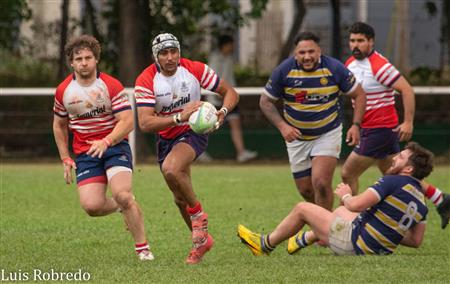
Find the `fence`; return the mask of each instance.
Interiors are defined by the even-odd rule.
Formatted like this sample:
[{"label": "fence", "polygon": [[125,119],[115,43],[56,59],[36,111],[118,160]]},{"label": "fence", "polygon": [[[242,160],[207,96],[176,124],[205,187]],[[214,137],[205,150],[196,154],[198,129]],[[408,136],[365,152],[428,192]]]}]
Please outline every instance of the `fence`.
[{"label": "fence", "polygon": [[[53,141],[51,128],[53,96],[55,88],[1,88],[0,94],[0,154],[4,159],[21,159],[47,157],[57,157],[56,148]],[[450,138],[450,87],[423,87],[414,87],[417,102],[416,111],[414,139],[426,145],[439,155],[445,155],[449,152]],[[260,152],[262,157],[273,158],[285,157],[286,155],[282,139],[277,130],[267,122],[259,110],[258,103],[258,97],[264,88],[256,87],[236,88],[241,97],[240,107],[245,131],[246,144]],[[223,127],[215,134],[211,136],[209,152],[216,157],[229,158],[234,154],[227,127]],[[147,144],[152,144],[154,140],[153,136],[134,132],[130,136],[130,141],[135,157],[138,152],[138,158],[152,154]],[[345,120],[349,121],[352,111],[349,104],[345,104]],[[136,145],[136,136],[144,135],[138,141],[145,141],[145,145]],[[133,88],[125,88],[129,95],[133,93]],[[350,150],[343,147],[344,156]],[[212,95],[208,91],[204,95]],[[141,152],[147,152],[143,156]]]}]

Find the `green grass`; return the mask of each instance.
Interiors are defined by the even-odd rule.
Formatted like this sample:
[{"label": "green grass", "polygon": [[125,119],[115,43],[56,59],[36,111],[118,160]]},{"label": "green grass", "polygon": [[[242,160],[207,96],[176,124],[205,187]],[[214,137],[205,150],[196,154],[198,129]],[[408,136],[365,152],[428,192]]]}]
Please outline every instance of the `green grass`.
[{"label": "green grass", "polygon": [[[217,243],[201,264],[194,266],[185,265],[184,260],[190,248],[190,234],[181,219],[157,166],[136,166],[134,178],[134,188],[135,194],[144,211],[146,230],[156,259],[152,262],[141,263],[135,258],[131,236],[124,229],[120,214],[99,218],[88,217],[79,206],[75,185],[67,186],[63,183],[62,170],[59,165],[43,165],[1,164],[0,169],[0,268],[6,272],[31,272],[35,269],[74,272],[80,270],[91,273],[91,283],[188,283],[192,282],[209,283],[270,283],[274,282],[281,283],[347,283],[381,282],[388,283],[449,283],[450,271],[450,227],[443,231],[439,227],[440,221],[432,204],[430,211],[425,239],[421,248],[415,249],[401,247],[392,256],[334,257],[327,248],[311,247],[294,256],[287,255],[284,243],[269,257],[253,257],[236,236],[237,224],[242,223],[256,231],[268,232],[283,218],[300,199],[287,165],[211,166],[195,166],[193,170],[194,188],[210,217],[210,231]],[[429,181],[450,192],[450,168],[442,166],[436,168]],[[362,188],[369,185],[378,178],[378,172],[373,168],[362,177]],[[334,186],[339,182],[339,171],[335,175]]]}]

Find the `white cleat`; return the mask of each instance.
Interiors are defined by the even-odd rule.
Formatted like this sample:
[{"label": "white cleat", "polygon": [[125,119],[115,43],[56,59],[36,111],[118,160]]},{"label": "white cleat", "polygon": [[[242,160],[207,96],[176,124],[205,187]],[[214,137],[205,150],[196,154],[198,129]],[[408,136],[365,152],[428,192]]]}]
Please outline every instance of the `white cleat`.
[{"label": "white cleat", "polygon": [[148,250],[143,250],[145,251],[141,251],[138,255],[139,260],[143,261],[147,261],[154,260],[154,255]]}]

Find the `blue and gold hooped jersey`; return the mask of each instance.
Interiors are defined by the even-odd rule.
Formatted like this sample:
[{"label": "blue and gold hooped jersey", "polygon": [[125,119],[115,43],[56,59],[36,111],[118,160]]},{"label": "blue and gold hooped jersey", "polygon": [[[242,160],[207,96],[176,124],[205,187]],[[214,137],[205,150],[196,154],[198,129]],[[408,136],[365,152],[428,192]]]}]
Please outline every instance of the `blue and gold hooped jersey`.
[{"label": "blue and gold hooped jersey", "polygon": [[419,181],[409,176],[397,175],[390,175],[382,178],[374,185],[367,190],[373,190],[380,197],[380,202],[360,214],[353,222],[352,241],[356,254],[391,254],[398,245],[408,230],[417,224],[426,220],[426,215],[428,211],[425,201],[424,195]]},{"label": "blue and gold hooped jersey", "polygon": [[284,118],[291,125],[299,129],[301,133],[301,140],[313,140],[339,126],[341,122],[339,113],[340,109],[338,98],[341,90],[344,93],[350,93],[356,88],[357,84],[354,75],[342,63],[335,59],[327,56],[321,56],[319,64],[313,71],[303,71],[293,56],[282,62],[273,72],[265,87],[264,94],[271,98],[276,100],[283,99],[284,105]]}]

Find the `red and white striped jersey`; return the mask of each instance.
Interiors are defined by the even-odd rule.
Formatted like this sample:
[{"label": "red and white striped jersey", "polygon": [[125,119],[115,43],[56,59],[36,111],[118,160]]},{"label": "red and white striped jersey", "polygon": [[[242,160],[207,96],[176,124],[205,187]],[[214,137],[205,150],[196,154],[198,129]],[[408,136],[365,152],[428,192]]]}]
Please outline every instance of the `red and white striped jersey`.
[{"label": "red and white striped jersey", "polygon": [[115,119],[114,114],[124,110],[131,109],[131,106],[122,84],[116,79],[104,73],[98,73],[97,78],[90,86],[81,86],[75,79],[75,75],[70,75],[57,87],[54,102],[54,113],[61,117],[68,117],[69,121],[69,128],[72,132],[74,136],[72,145],[74,153],[78,154],[86,152],[91,147],[85,141],[97,140],[101,139],[108,135],[113,129],[117,123]]},{"label": "red and white striped jersey", "polygon": [[392,87],[401,75],[397,69],[384,57],[374,50],[368,57],[357,61],[353,55],[347,60],[345,64],[349,70],[351,70],[367,95],[366,111],[361,126],[364,128],[392,128],[398,125],[398,116],[395,107],[394,89]]},{"label": "red and white striped jersey", "polygon": [[[180,63],[175,74],[169,77],[163,75],[160,71],[158,65],[153,64],[148,67],[138,76],[135,86],[135,95],[137,107],[153,107],[158,116],[171,116],[182,111],[184,105],[192,101],[199,101],[201,98],[201,88],[212,91],[215,91],[219,84],[220,79],[215,72],[206,64],[196,61],[192,61],[185,58],[181,58]],[[189,130],[189,124],[185,123],[181,125],[167,128],[158,133],[165,139],[172,139]]]}]

